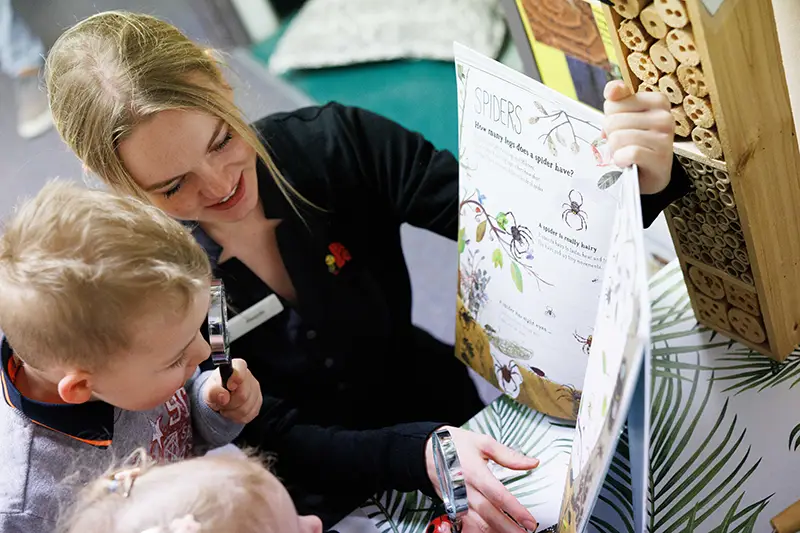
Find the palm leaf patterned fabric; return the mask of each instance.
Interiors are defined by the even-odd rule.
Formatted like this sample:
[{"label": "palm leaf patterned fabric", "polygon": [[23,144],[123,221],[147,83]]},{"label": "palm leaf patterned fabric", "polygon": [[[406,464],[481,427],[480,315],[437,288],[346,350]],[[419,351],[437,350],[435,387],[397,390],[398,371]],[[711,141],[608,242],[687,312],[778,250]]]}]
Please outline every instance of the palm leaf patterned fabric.
[{"label": "palm leaf patterned fabric", "polygon": [[[800,350],[779,364],[696,323],[679,265],[675,261],[651,278],[652,323],[651,430],[647,528],[650,533],[738,533],[771,531],[768,520],[800,498],[797,474],[800,469],[800,386]],[[498,470],[497,475],[545,526],[557,523],[560,494],[565,481],[574,424],[547,417],[502,395],[467,424],[470,429],[488,434],[510,447],[542,459],[541,467],[522,477]],[[634,533],[633,506],[627,435],[623,432],[588,529],[600,533]],[[442,508],[420,493],[376,495],[362,507],[380,532],[422,533],[432,517],[442,514]]]}]

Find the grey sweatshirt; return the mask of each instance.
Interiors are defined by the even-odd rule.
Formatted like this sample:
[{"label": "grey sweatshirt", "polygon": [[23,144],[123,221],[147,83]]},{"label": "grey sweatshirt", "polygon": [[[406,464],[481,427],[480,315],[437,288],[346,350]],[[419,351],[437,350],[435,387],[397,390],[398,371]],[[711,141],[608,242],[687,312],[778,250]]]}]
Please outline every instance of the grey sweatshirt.
[{"label": "grey sweatshirt", "polygon": [[174,461],[229,443],[241,432],[243,426],[228,420],[209,408],[201,398],[200,391],[212,372],[199,372],[164,405],[147,412],[124,411],[98,401],[75,405],[42,404],[23,397],[13,384],[17,368],[9,344],[2,338],[2,373],[0,377],[3,399],[0,403],[0,434],[2,438],[0,449],[0,533],[48,533],[53,532],[60,509],[70,504],[78,489],[86,482],[104,473],[112,464],[119,463],[138,448],[144,447],[155,460]]}]

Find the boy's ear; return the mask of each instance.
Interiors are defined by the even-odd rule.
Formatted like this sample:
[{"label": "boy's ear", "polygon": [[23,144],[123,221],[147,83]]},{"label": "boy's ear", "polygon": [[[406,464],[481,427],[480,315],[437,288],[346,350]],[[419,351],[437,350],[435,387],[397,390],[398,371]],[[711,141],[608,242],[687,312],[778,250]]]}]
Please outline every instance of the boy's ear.
[{"label": "boy's ear", "polygon": [[92,389],[91,376],[88,372],[80,371],[70,371],[59,381],[58,386],[59,395],[64,402],[71,404],[79,404],[84,403],[90,400],[92,396]]}]

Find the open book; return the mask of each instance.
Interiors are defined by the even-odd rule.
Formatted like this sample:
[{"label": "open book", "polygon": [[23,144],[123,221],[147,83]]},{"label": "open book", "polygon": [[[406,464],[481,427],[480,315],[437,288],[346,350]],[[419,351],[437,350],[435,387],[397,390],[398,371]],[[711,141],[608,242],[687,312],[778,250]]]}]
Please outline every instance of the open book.
[{"label": "open book", "polygon": [[542,527],[556,526],[559,532],[585,531],[621,433],[628,421],[634,518],[639,532],[644,521],[647,454],[647,422],[650,313],[637,168],[619,169],[612,164],[601,128],[603,115],[456,43],[455,48],[459,114],[460,204],[457,356],[510,397],[543,414],[575,422],[566,470],[549,474],[563,477],[563,490],[552,493],[551,512],[536,512]]}]

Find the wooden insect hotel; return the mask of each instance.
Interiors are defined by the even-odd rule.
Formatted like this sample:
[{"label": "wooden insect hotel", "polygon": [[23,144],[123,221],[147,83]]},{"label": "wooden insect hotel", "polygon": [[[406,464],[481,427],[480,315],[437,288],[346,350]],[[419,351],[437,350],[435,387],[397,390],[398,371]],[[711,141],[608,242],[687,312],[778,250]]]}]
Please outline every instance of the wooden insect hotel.
[{"label": "wooden insect hotel", "polygon": [[[675,154],[694,184],[691,193],[670,206],[665,214],[687,284],[697,321],[779,361],[785,359],[800,342],[800,158],[772,0],[614,0],[614,8],[603,8],[610,26],[617,31],[612,37],[625,82],[634,91],[660,91],[670,100],[676,128]],[[800,62],[800,56],[785,59]]]}]

